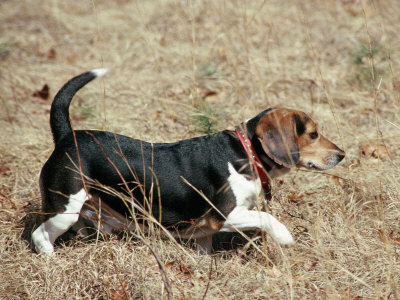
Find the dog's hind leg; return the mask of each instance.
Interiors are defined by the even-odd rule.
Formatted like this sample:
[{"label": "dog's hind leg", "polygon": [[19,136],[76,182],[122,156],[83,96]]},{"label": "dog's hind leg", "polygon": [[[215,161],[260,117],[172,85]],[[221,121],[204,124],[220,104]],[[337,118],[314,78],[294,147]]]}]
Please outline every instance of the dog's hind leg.
[{"label": "dog's hind leg", "polygon": [[33,242],[36,248],[36,252],[47,254],[49,255],[53,253],[54,249],[53,245],[55,240],[77,222],[83,205],[88,199],[88,196],[83,188],[78,193],[70,195],[67,205],[65,207],[65,211],[61,213],[57,213],[56,215],[51,217],[43,223],[33,232],[32,237]]},{"label": "dog's hind leg", "polygon": [[200,255],[201,254],[212,254],[212,236],[210,235],[211,236],[207,236],[200,238],[195,239],[195,245]]}]

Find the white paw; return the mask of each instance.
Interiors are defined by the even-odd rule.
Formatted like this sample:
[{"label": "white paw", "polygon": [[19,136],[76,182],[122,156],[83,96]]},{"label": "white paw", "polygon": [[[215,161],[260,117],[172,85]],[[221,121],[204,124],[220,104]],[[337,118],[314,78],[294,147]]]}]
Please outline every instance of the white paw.
[{"label": "white paw", "polygon": [[54,248],[52,244],[51,243],[47,243],[43,242],[42,243],[38,242],[34,242],[35,248],[37,253],[46,256],[50,256],[53,254],[54,250]]},{"label": "white paw", "polygon": [[284,225],[278,221],[277,221],[273,223],[275,224],[271,224],[272,229],[270,233],[273,238],[280,244],[283,245],[287,245],[294,244],[294,240],[291,234],[285,225]]},{"label": "white paw", "polygon": [[44,256],[44,257],[48,257],[53,256],[54,252],[54,248],[53,247],[49,247],[47,248],[43,248],[39,250],[37,250],[38,254]]},{"label": "white paw", "polygon": [[38,254],[44,254],[45,256],[49,256],[53,254],[54,250],[53,244],[49,241],[48,234],[43,230],[43,226],[39,226],[32,234],[32,240]]}]

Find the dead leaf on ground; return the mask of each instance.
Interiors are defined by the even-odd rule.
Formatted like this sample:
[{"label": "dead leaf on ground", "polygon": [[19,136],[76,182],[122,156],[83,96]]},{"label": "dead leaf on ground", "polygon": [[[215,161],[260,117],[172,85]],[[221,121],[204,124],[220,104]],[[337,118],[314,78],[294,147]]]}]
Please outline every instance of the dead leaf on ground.
[{"label": "dead leaf on ground", "polygon": [[318,263],[316,260],[315,262],[313,262],[308,270],[308,271],[312,271],[313,270],[317,267]]},{"label": "dead leaf on ground", "polygon": [[396,238],[392,236],[394,236],[394,231],[393,231],[388,235],[385,234],[383,230],[379,229],[378,232],[379,239],[384,243],[397,244],[399,244],[400,242],[400,238]]},{"label": "dead leaf on ground", "polygon": [[165,264],[166,271],[167,270],[168,271],[172,270],[173,266],[174,266],[174,262],[172,261],[168,262]]},{"label": "dead leaf on ground", "polygon": [[165,263],[165,268],[169,276],[172,280],[177,279],[188,282],[193,285],[192,281],[193,277],[193,273],[190,269],[190,268],[186,266],[182,263],[176,264],[176,263],[172,261]]},{"label": "dead leaf on ground", "polygon": [[350,287],[347,287],[347,288],[343,290],[341,294],[341,298],[346,297],[346,299],[349,295],[350,289]]},{"label": "dead leaf on ground", "polygon": [[173,115],[169,115],[168,118],[168,119],[174,123],[180,124],[181,125],[185,125],[183,121],[181,121],[178,117]]},{"label": "dead leaf on ground", "polygon": [[109,289],[109,291],[110,299],[115,300],[122,300],[129,299],[128,294],[127,296],[126,290],[127,284],[125,280],[123,280],[117,290],[113,289]]},{"label": "dead leaf on ground", "polygon": [[42,88],[41,90],[36,91],[31,95],[34,97],[40,98],[42,100],[47,100],[49,97],[49,87],[46,83]]},{"label": "dead leaf on ground", "polygon": [[160,116],[161,112],[161,110],[155,110],[152,115],[152,119],[154,120],[158,120]]},{"label": "dead leaf on ground", "polygon": [[386,146],[381,144],[382,145],[377,145],[370,141],[360,142],[361,155],[367,158],[378,158],[384,160],[388,159],[390,157],[389,152]]},{"label": "dead leaf on ground", "polygon": [[287,197],[287,198],[290,202],[297,203],[303,200],[303,197],[298,195],[294,192],[291,192]]},{"label": "dead leaf on ground", "polygon": [[204,90],[206,91],[202,91],[200,92],[200,96],[203,100],[204,99],[208,97],[218,95],[218,92],[211,90]]},{"label": "dead leaf on ground", "polygon": [[173,122],[177,122],[178,121],[178,117],[171,115],[169,115],[168,118],[170,120]]},{"label": "dead leaf on ground", "polygon": [[[400,245],[400,237],[395,237],[395,230],[392,229],[390,233],[389,234],[389,238],[395,243],[399,243]],[[400,232],[398,232],[397,235],[400,236]]]},{"label": "dead leaf on ground", "polygon": [[385,145],[378,145],[375,150],[372,154],[373,157],[376,158],[386,159],[390,157],[388,150]]},{"label": "dead leaf on ground", "polygon": [[341,186],[344,185],[345,181],[345,179],[341,177],[333,175],[332,177],[331,175],[331,179],[335,185]]},{"label": "dead leaf on ground", "polygon": [[340,299],[341,297],[341,299],[345,299],[362,300],[363,298],[363,297],[356,295],[353,294],[350,287],[348,287],[342,291]]},{"label": "dead leaf on ground", "polygon": [[16,210],[21,207],[21,204],[19,202],[15,203],[10,195],[11,193],[12,192],[8,189],[4,187],[0,189],[0,207],[5,208],[11,208],[14,210]]},{"label": "dead leaf on ground", "polygon": [[83,115],[72,115],[70,116],[71,120],[76,121],[83,121],[88,119],[88,117]]},{"label": "dead leaf on ground", "polygon": [[10,170],[10,168],[3,164],[0,166],[0,174],[4,174]]},{"label": "dead leaf on ground", "polygon": [[56,52],[54,48],[53,48],[49,49],[49,50],[47,54],[47,58],[53,60],[51,59],[55,59],[56,55]]}]

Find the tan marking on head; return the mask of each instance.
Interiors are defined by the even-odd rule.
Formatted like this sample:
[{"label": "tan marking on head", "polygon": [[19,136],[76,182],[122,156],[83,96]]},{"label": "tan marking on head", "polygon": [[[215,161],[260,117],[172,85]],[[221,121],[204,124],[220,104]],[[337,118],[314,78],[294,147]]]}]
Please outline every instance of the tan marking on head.
[{"label": "tan marking on head", "polygon": [[294,111],[287,109],[275,109],[265,115],[259,122],[256,128],[256,133],[266,154],[275,162],[288,168],[289,168],[297,164],[299,159],[298,153],[299,153],[296,141],[294,119],[293,115]]},{"label": "tan marking on head", "polygon": [[256,129],[256,133],[266,154],[277,163],[289,168],[295,165],[299,167],[322,170],[332,168],[342,160],[345,154],[342,150],[319,133],[317,124],[306,114],[300,111],[282,108],[274,110],[264,116],[260,121]]}]

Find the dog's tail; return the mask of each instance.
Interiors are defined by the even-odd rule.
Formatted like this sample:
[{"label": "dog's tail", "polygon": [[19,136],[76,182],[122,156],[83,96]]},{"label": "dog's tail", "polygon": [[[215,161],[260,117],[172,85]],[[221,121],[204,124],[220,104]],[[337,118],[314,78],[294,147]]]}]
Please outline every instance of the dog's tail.
[{"label": "dog's tail", "polygon": [[59,91],[56,95],[54,99],[51,107],[50,116],[50,125],[54,140],[55,144],[59,143],[65,135],[72,133],[72,129],[69,117],[69,107],[73,97],[78,90],[94,79],[103,75],[109,70],[107,69],[94,69],[94,70],[84,73],[73,78],[66,83]]}]

